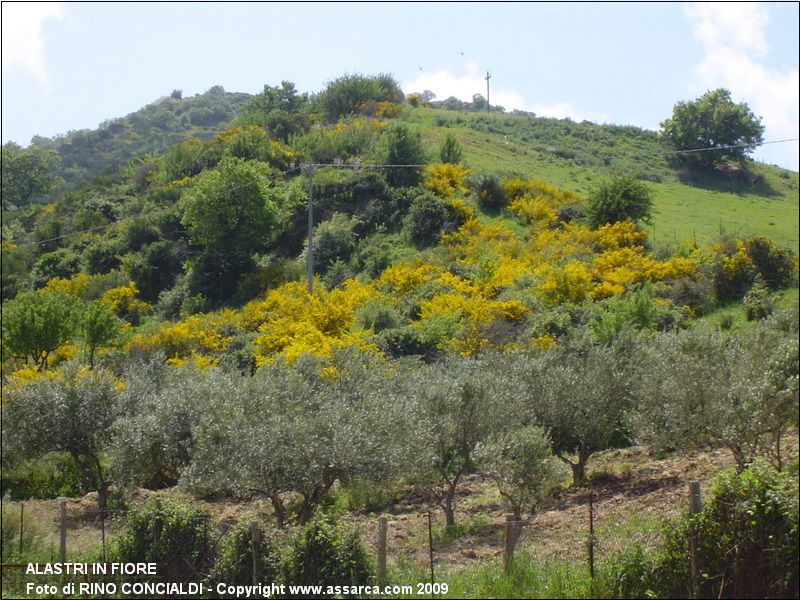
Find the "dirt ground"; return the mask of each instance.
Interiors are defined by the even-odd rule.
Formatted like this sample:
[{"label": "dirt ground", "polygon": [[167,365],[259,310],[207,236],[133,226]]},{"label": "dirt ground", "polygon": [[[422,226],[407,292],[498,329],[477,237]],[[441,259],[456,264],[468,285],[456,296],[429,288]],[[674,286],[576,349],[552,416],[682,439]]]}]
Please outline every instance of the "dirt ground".
[{"label": "dirt ground", "polygon": [[[588,535],[589,496],[593,497],[597,560],[634,541],[650,544],[658,544],[660,526],[664,519],[676,516],[688,508],[688,482],[700,481],[702,496],[708,495],[710,481],[722,470],[735,464],[728,450],[674,454],[664,457],[652,456],[647,446],[605,451],[591,459],[588,465],[589,481],[578,487],[564,487],[551,507],[534,515],[524,515],[517,551],[523,550],[540,559],[585,560]],[[478,473],[467,477],[459,488],[455,531],[445,534],[443,514],[426,490],[408,489],[385,505],[348,513],[342,518],[356,528],[369,546],[375,546],[379,514],[386,514],[389,520],[388,543],[389,560],[423,570],[429,566],[428,511],[432,513],[436,570],[457,570],[478,563],[502,559],[504,506],[492,482]],[[68,519],[68,554],[100,553],[101,526],[95,515],[96,494],[89,494],[81,499],[31,500],[25,502],[25,521],[32,532],[36,530],[55,560],[59,551],[58,527],[59,503],[66,500]],[[227,501],[208,503],[215,525],[212,535],[219,536],[226,526],[244,514],[259,515],[271,521],[271,505],[263,499],[244,502]],[[132,506],[150,497],[177,495],[176,489],[154,492],[141,489],[128,494],[126,504]],[[113,512],[106,522],[107,541],[121,530],[125,512]],[[787,453],[793,460],[798,454],[798,437],[795,433],[786,442]],[[19,511],[19,502],[4,502],[7,511]]]}]

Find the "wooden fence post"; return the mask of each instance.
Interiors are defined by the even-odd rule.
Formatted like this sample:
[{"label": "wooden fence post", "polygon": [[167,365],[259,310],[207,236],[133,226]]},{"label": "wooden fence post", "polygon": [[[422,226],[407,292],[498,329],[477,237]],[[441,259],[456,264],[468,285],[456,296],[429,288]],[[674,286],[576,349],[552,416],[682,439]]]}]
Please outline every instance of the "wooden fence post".
[{"label": "wooden fence post", "polygon": [[511,567],[513,557],[515,542],[516,519],[514,514],[509,513],[505,515],[504,532],[504,568],[507,573]]},{"label": "wooden fence post", "polygon": [[386,552],[387,538],[388,520],[387,516],[383,515],[378,518],[378,545],[377,549],[378,553],[377,560],[377,585],[381,587],[386,586],[386,569],[387,557]]},{"label": "wooden fence post", "polygon": [[595,575],[594,560],[594,548],[595,544],[594,525],[594,512],[593,493],[590,493],[589,498],[589,529],[588,550],[588,554],[590,577],[593,581]]},{"label": "wooden fence post", "polygon": [[67,538],[66,525],[66,501],[62,501],[60,504],[60,550],[59,559],[61,563],[66,563],[66,542]]},{"label": "wooden fence post", "polygon": [[19,539],[19,543],[20,561],[23,553],[23,541],[24,525],[23,527],[24,521],[24,503],[20,503],[20,520]]},{"label": "wooden fence post", "polygon": [[[699,593],[698,577],[697,550],[698,541],[696,525],[692,522],[690,526],[690,589],[692,598],[697,598]],[[689,484],[689,516],[691,520],[697,514],[701,512],[702,507],[699,481],[691,481]]]},{"label": "wooden fence post", "polygon": [[252,569],[253,585],[258,585],[260,581],[260,567],[258,558],[260,543],[260,532],[257,521],[253,521],[251,524],[251,538],[252,560]]},{"label": "wooden fence post", "polygon": [[433,589],[435,581],[434,576],[434,556],[432,536],[432,517],[431,512],[429,509],[427,513],[428,521],[429,545],[430,575],[431,577],[431,597],[434,597]]}]

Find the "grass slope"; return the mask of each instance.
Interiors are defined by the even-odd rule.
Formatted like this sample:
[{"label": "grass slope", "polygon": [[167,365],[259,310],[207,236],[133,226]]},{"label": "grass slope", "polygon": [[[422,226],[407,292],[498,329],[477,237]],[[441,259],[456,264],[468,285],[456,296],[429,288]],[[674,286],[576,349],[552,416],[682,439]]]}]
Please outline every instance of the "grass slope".
[{"label": "grass slope", "polygon": [[[601,179],[614,172],[630,172],[651,181],[654,192],[654,221],[648,232],[655,244],[674,244],[693,239],[702,244],[712,243],[723,236],[744,237],[764,235],[798,253],[798,173],[774,166],[754,163],[751,170],[760,178],[755,186],[744,182],[707,179],[686,184],[666,160],[669,150],[652,132],[645,132],[636,128],[578,123],[567,120],[541,119],[515,115],[487,115],[420,108],[407,112],[406,121],[420,127],[427,147],[435,150],[448,132],[452,132],[464,147],[466,161],[476,172],[517,173],[585,194]],[[537,136],[533,134],[539,129],[544,131]]]}]

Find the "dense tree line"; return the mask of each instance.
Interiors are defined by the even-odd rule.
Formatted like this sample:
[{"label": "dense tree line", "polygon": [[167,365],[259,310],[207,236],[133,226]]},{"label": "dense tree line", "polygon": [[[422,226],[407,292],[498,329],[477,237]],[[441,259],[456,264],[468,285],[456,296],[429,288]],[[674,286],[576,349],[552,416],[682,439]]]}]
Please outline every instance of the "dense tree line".
[{"label": "dense tree line", "polygon": [[[552,490],[564,482],[563,463],[571,465],[573,484],[582,481],[594,452],[644,441],[665,448],[726,447],[741,470],[760,456],[779,469],[785,465],[781,442],[798,421],[798,352],[796,311],[788,310],[743,333],[725,334],[702,328],[648,335],[623,332],[610,344],[596,343],[586,331],[576,330],[557,347],[544,351],[457,357],[429,365],[413,360],[382,362],[354,350],[338,353],[329,364],[308,356],[289,366],[279,361],[247,376],[235,371],[170,368],[158,360],[133,367],[123,375],[121,391],[116,390],[107,371],[67,370],[54,377],[9,390],[3,430],[9,464],[51,452],[69,452],[85,477],[86,484],[104,494],[110,482],[158,487],[178,484],[203,497],[266,497],[272,502],[276,519],[283,523],[291,511],[307,522],[336,481],[346,486],[361,482],[380,487],[402,480],[427,485],[453,526],[459,486],[466,474],[484,468],[516,514],[543,506]],[[289,507],[285,502],[290,491],[301,500]]]}]

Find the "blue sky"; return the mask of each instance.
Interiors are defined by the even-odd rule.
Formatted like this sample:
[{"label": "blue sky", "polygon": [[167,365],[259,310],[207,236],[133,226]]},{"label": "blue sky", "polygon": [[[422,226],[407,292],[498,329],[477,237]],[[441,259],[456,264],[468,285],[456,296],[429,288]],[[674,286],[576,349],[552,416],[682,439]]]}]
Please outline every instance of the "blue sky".
[{"label": "blue sky", "polygon": [[[34,134],[49,135],[96,126],[105,119],[122,116],[180,88],[187,97],[219,84],[229,91],[257,92],[265,85],[292,80],[300,91],[317,91],[344,72],[393,73],[407,92],[431,89],[442,99],[452,94],[468,100],[475,93],[485,93],[484,72],[491,71],[491,102],[551,116],[657,128],[677,101],[695,98],[710,88],[728,87],[737,102],[746,102],[764,120],[767,140],[798,138],[798,3],[672,3],[400,4],[26,3],[2,2],[2,138],[26,145]],[[798,170],[798,142],[765,146],[756,153],[756,158]]]}]

